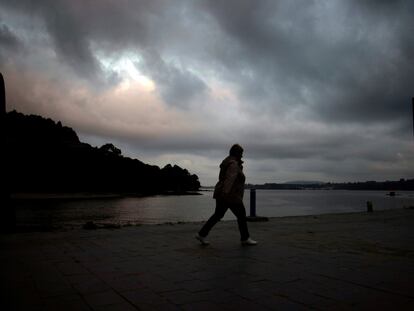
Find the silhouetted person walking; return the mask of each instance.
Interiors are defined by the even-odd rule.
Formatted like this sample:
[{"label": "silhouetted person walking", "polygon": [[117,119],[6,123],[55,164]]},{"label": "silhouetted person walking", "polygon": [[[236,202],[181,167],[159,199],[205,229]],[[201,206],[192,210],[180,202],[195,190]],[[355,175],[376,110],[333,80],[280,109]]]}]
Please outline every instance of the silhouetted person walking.
[{"label": "silhouetted person walking", "polygon": [[219,180],[215,187],[213,198],[216,199],[216,206],[214,214],[207,221],[196,236],[196,239],[200,241],[203,245],[207,245],[210,243],[204,239],[209,233],[213,226],[222,219],[228,208],[232,211],[237,218],[238,225],[241,237],[241,241],[243,245],[254,245],[258,243],[251,239],[249,235],[246,219],[246,213],[243,201],[245,177],[243,170],[243,161],[241,160],[243,155],[243,149],[240,145],[236,144],[231,147],[229,156],[224,159],[220,165]]}]

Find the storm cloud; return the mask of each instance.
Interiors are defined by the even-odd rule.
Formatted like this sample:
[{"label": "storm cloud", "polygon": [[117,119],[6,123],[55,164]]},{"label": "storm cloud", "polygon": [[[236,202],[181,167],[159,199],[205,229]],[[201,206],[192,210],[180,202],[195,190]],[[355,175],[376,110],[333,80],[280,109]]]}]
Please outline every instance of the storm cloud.
[{"label": "storm cloud", "polygon": [[305,179],[335,181],[412,178],[414,173],[411,99],[414,87],[414,3],[408,0],[392,1],[305,1],[249,1],[245,0],[213,1],[169,1],[165,0],[145,1],[40,0],[0,1],[0,66],[7,83],[8,110],[16,109],[25,113],[36,113],[59,120],[75,129],[85,141],[95,145],[111,142],[122,148],[124,154],[158,165],[176,163],[199,175],[203,185],[213,184],[217,176],[217,166],[232,144],[238,142],[245,147],[247,182],[261,183]]}]

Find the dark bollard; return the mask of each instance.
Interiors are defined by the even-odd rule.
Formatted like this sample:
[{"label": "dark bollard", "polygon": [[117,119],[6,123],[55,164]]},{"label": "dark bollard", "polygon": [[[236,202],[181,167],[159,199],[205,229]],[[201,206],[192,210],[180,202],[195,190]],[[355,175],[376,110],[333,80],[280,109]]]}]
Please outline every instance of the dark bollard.
[{"label": "dark bollard", "polygon": [[250,216],[246,217],[247,221],[257,222],[260,221],[268,221],[268,218],[266,217],[261,217],[256,215],[256,189],[250,189]]},{"label": "dark bollard", "polygon": [[371,201],[367,201],[367,212],[371,213],[372,211],[373,213],[373,205]]},{"label": "dark bollard", "polygon": [[250,189],[250,217],[256,217],[256,189]]}]

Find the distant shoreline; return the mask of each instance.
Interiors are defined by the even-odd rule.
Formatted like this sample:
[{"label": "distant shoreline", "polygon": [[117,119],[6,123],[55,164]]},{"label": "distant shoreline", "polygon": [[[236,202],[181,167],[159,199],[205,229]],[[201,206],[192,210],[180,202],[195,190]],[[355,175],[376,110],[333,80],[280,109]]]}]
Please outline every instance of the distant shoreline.
[{"label": "distant shoreline", "polygon": [[354,182],[335,183],[331,182],[309,182],[301,181],[285,183],[246,184],[247,189],[279,190],[367,190],[392,191],[410,191],[414,190],[414,179],[403,179],[403,178],[397,181],[376,181]]}]

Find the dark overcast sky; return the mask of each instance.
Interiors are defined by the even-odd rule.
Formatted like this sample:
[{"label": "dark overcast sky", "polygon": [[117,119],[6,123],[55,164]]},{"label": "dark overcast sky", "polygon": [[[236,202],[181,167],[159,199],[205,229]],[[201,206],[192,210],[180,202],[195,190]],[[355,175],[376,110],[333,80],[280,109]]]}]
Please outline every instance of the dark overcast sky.
[{"label": "dark overcast sky", "polygon": [[0,0],[0,68],[6,80],[8,109],[50,117],[74,128],[82,140],[96,146],[110,141],[121,148],[124,154],[160,166],[171,162],[184,167],[199,175],[202,185],[214,185],[218,175],[218,165],[234,142],[245,146],[245,168],[248,182],[257,183],[299,180],[345,181],[414,178],[414,145],[412,125],[411,99],[414,95],[414,1],[370,0],[300,0],[266,1],[228,0],[224,1],[112,0]]}]

